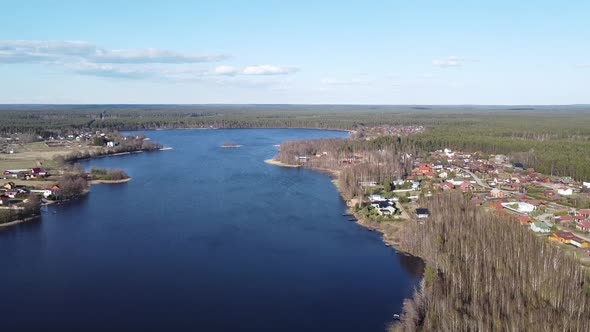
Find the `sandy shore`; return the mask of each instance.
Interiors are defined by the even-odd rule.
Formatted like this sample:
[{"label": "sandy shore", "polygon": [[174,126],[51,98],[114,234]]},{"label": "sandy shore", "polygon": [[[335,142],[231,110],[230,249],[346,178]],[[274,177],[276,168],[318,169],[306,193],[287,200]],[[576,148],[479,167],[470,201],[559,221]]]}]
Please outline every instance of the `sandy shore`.
[{"label": "sandy shore", "polygon": [[93,180],[89,182],[91,185],[100,184],[115,184],[126,183],[132,180],[132,178],[126,178],[128,179],[114,180]]},{"label": "sandy shore", "polygon": [[22,223],[30,221],[36,219],[40,217],[40,215],[36,216],[35,216],[23,219],[16,220],[9,222],[0,224],[0,228],[3,227],[7,227],[16,225]]},{"label": "sandy shore", "polygon": [[264,161],[265,163],[277,166],[283,167],[294,168],[298,168],[302,166],[300,165],[292,165],[283,163],[274,159],[268,159]]}]

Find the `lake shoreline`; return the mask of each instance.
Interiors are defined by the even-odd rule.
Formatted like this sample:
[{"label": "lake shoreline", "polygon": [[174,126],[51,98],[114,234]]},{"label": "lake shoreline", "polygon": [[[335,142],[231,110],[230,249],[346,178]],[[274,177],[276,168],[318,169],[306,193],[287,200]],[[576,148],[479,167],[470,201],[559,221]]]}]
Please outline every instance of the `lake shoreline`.
[{"label": "lake shoreline", "polygon": [[126,183],[132,180],[132,178],[130,177],[128,178],[116,180],[93,180],[89,181],[90,186],[91,185],[106,184],[119,184]]},{"label": "lake shoreline", "polygon": [[[414,256],[403,248],[398,238],[402,231],[405,224],[409,221],[400,221],[399,224],[386,224],[373,221],[361,217],[354,209],[355,205],[357,204],[356,199],[349,199],[345,196],[338,183],[340,174],[339,171],[330,169],[313,167],[309,167],[310,170],[325,174],[329,176],[333,185],[335,186],[341,197],[345,202],[347,206],[347,213],[355,218],[355,223],[369,230],[381,233],[383,242],[386,246],[391,247],[402,254]],[[301,165],[292,165],[281,162],[273,158],[272,159],[265,160],[265,163],[281,167],[292,168],[305,168]]]},{"label": "lake shoreline", "polygon": [[237,128],[198,128],[194,128],[189,127],[185,128],[162,128],[146,129],[142,129],[120,130],[126,132],[133,132],[156,131],[165,131],[169,130],[173,131],[200,130],[249,130],[260,129],[258,130],[267,129],[282,129],[287,130],[291,129],[296,130],[304,130],[327,131],[346,132],[350,134],[355,133],[355,130],[342,129],[334,128],[320,128],[298,127],[259,127]]},{"label": "lake shoreline", "polygon": [[[63,200],[49,201],[43,204],[44,205],[66,203],[66,202],[78,199],[87,195],[91,192],[91,186],[95,185],[108,184],[121,184],[126,183],[131,181],[133,179],[131,177],[123,179],[117,180],[92,180],[88,181],[88,187],[79,197],[75,197]],[[171,147],[166,147],[155,150],[142,150],[123,152],[103,154],[96,155],[81,159],[76,159],[75,161],[85,161],[107,157],[123,156],[147,152],[166,151],[174,149]],[[0,224],[0,227],[8,227],[15,226],[33,219],[41,218],[43,214],[39,213],[41,214],[35,216],[23,219],[14,220],[4,223]],[[50,186],[52,183],[51,181],[47,181]],[[66,163],[73,163],[74,161],[69,161]]]},{"label": "lake shoreline", "polygon": [[4,223],[2,223],[0,224],[0,228],[5,227],[9,227],[14,226],[27,222],[37,219],[39,219],[41,218],[41,214],[37,214],[39,215],[33,215],[33,216],[22,219],[19,219]]}]

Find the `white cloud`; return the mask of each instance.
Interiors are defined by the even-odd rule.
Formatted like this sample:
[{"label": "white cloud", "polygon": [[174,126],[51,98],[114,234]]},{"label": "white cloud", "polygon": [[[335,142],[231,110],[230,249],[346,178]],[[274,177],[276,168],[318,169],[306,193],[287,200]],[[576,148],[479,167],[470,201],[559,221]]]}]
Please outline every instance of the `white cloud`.
[{"label": "white cloud", "polygon": [[189,68],[180,68],[171,69],[159,66],[124,65],[114,64],[99,64],[91,62],[81,62],[75,64],[67,65],[68,69],[78,74],[95,76],[113,78],[142,79],[149,78],[157,79],[180,80],[199,80],[208,74],[203,70],[197,70]]},{"label": "white cloud", "polygon": [[13,40],[0,40],[0,63],[8,63],[49,62],[68,57],[82,57],[90,55],[96,51],[96,47],[89,43],[81,41],[35,41]]},{"label": "white cloud", "polygon": [[187,54],[183,54],[161,49],[150,48],[146,49],[126,50],[98,50],[89,60],[100,63],[185,63],[213,62],[222,60],[228,57],[221,55],[209,55]]},{"label": "white cloud", "polygon": [[158,76],[156,72],[143,68],[115,66],[108,64],[98,64],[90,62],[82,62],[73,65],[67,66],[73,71],[79,74],[115,78],[127,78],[134,79],[152,77]]},{"label": "white cloud", "polygon": [[231,66],[223,65],[215,68],[215,74],[220,75],[226,75],[230,76],[235,75],[240,72],[239,71],[237,68]]},{"label": "white cloud", "polygon": [[320,81],[321,84],[326,85],[335,86],[356,85],[369,85],[370,81],[366,80],[358,79],[338,80],[338,79],[325,78]]},{"label": "white cloud", "polygon": [[283,67],[272,65],[266,65],[248,66],[242,69],[237,68],[232,66],[223,65],[215,68],[213,75],[231,76],[240,75],[256,76],[275,75],[285,75],[294,73],[298,71],[298,68],[288,67]]},{"label": "white cloud", "polygon": [[450,56],[444,59],[436,59],[432,61],[432,64],[439,67],[443,68],[454,67],[459,67],[463,65],[466,60],[466,59],[455,56]]},{"label": "white cloud", "polygon": [[254,66],[247,66],[240,72],[245,75],[279,75],[290,74],[298,71],[298,68],[288,67],[283,67],[271,65],[258,65]]},{"label": "white cloud", "polygon": [[292,67],[284,67],[272,65],[258,65],[241,68],[225,65],[218,66],[212,72],[207,70],[195,68],[194,64],[220,61],[228,57],[224,55],[185,54],[172,51],[154,48],[121,50],[111,50],[100,48],[91,43],[83,41],[37,41],[15,40],[0,40],[0,64],[29,63],[38,63],[48,65],[61,66],[64,70],[79,74],[104,77],[138,79],[143,78],[189,80],[201,79],[206,76],[225,76],[246,75],[250,76],[283,75],[295,73],[299,69]]},{"label": "white cloud", "polygon": [[98,63],[122,63],[137,64],[160,63],[176,64],[210,62],[220,61],[228,57],[223,55],[214,55],[184,54],[166,50],[153,48],[129,50],[112,50],[102,49],[91,43],[83,41],[35,41],[13,40],[0,40],[0,63],[37,62],[59,61],[63,62],[82,61]]}]

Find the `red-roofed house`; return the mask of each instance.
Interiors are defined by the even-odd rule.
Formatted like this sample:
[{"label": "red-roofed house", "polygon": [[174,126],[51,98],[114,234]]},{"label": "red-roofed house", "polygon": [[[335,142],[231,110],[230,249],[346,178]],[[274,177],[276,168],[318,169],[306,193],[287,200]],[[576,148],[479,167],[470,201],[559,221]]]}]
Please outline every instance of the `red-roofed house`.
[{"label": "red-roofed house", "polygon": [[590,218],[590,209],[581,209],[577,211],[577,215],[587,218]]},{"label": "red-roofed house", "polygon": [[569,215],[565,215],[558,218],[560,219],[560,223],[570,223],[574,221],[574,217]]},{"label": "red-roofed house", "polygon": [[465,193],[474,189],[473,185],[471,183],[464,181],[466,182],[461,183],[460,187],[462,192]]},{"label": "red-roofed house", "polygon": [[47,173],[44,169],[37,167],[35,169],[34,167],[31,171],[32,174],[38,176],[46,176],[47,174]]},{"label": "red-roofed house", "polygon": [[10,199],[7,195],[0,195],[0,203],[1,205],[5,205],[9,203]]},{"label": "red-roofed house", "polygon": [[552,241],[565,244],[570,244],[575,246],[579,248],[588,248],[589,244],[587,242],[571,233],[572,232],[557,232],[552,234],[549,238]]},{"label": "red-roofed house", "polygon": [[576,227],[578,229],[582,231],[589,232],[590,230],[590,221],[583,221],[579,223],[578,223]]},{"label": "red-roofed house", "polygon": [[518,217],[519,222],[524,225],[532,223],[532,221],[530,217],[525,215],[522,215]]}]

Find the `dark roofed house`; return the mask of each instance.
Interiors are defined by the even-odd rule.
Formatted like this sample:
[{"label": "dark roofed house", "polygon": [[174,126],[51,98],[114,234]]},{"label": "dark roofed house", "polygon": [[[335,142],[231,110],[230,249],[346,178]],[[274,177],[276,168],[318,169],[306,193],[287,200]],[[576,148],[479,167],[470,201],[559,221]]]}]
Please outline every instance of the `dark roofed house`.
[{"label": "dark roofed house", "polygon": [[37,167],[35,169],[34,167],[31,171],[32,174],[38,176],[46,176],[47,174],[47,173],[44,169]]},{"label": "dark roofed house", "polygon": [[11,198],[6,195],[0,195],[0,203],[1,205],[5,205],[9,203]]},{"label": "dark roofed house", "polygon": [[513,163],[513,167],[516,169],[524,170],[524,165],[521,163],[515,162],[517,163]]},{"label": "dark roofed house", "polygon": [[418,219],[424,219],[429,217],[430,213],[428,209],[424,208],[417,208],[416,210],[416,214]]}]

